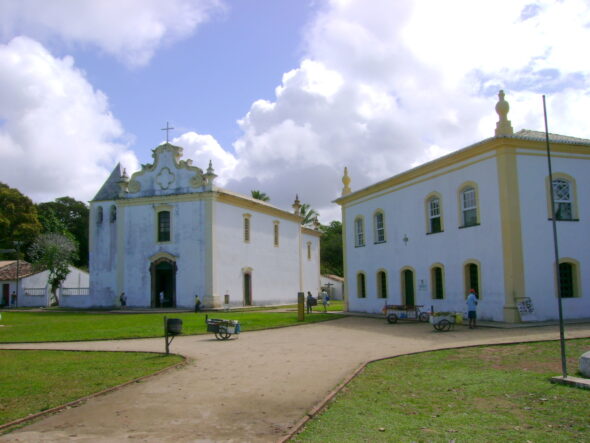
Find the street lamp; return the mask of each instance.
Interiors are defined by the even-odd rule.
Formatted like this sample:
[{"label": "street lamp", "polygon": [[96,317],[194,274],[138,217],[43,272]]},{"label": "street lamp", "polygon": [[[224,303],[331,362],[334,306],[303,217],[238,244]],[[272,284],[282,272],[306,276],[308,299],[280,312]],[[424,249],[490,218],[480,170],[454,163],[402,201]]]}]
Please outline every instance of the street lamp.
[{"label": "street lamp", "polygon": [[20,268],[20,248],[23,243],[23,242],[18,240],[13,242],[15,246],[16,250],[17,258],[17,265],[16,286],[16,294],[15,307],[19,306],[18,305],[19,295],[19,290]]}]

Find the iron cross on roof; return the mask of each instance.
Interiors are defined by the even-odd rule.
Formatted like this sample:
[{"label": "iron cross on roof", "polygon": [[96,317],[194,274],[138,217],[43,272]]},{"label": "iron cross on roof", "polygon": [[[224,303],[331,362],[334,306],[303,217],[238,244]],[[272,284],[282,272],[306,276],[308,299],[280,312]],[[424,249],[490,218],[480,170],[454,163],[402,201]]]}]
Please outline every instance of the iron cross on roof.
[{"label": "iron cross on roof", "polygon": [[175,128],[171,127],[169,127],[169,122],[166,123],[166,128],[162,128],[161,130],[165,130],[167,132],[166,137],[166,141],[168,144],[169,140],[169,131]]}]

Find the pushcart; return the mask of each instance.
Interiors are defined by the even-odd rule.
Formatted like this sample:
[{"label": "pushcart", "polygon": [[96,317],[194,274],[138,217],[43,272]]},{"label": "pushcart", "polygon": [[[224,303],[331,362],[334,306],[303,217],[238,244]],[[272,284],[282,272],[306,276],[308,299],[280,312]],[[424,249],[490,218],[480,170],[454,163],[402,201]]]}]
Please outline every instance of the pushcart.
[{"label": "pushcart", "polygon": [[427,322],[429,318],[429,313],[425,311],[422,311],[423,305],[384,305],[383,311],[386,317],[387,321],[391,324],[396,323],[400,319],[417,320],[415,321]]},{"label": "pushcart", "polygon": [[435,330],[443,332],[448,331],[457,323],[457,316],[462,314],[460,314],[449,312],[439,312],[433,313],[430,317],[430,322],[433,326]]},{"label": "pushcart", "polygon": [[226,340],[230,338],[234,334],[238,335],[240,332],[240,323],[236,320],[214,319],[207,319],[206,317],[207,331],[214,333],[216,338],[219,340]]}]

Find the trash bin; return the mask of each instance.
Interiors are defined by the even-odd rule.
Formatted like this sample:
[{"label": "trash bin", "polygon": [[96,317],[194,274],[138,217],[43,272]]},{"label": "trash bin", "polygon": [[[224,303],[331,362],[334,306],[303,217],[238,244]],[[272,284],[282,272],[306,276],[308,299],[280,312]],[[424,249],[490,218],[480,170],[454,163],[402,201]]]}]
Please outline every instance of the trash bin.
[{"label": "trash bin", "polygon": [[182,320],[180,319],[167,319],[167,333],[170,335],[177,335],[181,334],[182,330]]}]

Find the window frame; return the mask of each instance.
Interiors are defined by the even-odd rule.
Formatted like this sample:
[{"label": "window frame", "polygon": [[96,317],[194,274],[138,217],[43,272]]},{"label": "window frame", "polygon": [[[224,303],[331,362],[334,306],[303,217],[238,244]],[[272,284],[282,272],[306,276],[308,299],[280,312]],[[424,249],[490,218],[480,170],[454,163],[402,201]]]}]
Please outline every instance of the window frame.
[{"label": "window frame", "polygon": [[[463,265],[464,294],[464,298],[466,299],[470,289],[474,289],[479,299],[482,299],[483,288],[482,273],[481,263],[474,259],[470,259],[465,261]],[[475,288],[472,286],[474,286],[471,282],[472,273],[471,266],[476,266],[477,274],[477,284]]]},{"label": "window frame", "polygon": [[362,299],[366,299],[366,277],[365,273],[361,271],[357,273],[357,298]]},{"label": "window frame", "polygon": [[[379,209],[374,212],[373,216],[374,244],[380,244],[386,242],[385,219],[384,210]],[[379,228],[379,221],[378,219],[380,215],[381,221],[381,225]]]},{"label": "window frame", "polygon": [[273,221],[273,243],[274,247],[279,247],[280,245],[280,237],[279,226],[280,222],[278,220],[274,220],[276,221]]},{"label": "window frame", "polygon": [[110,206],[109,215],[109,219],[110,223],[115,223],[117,219],[117,208],[114,204]]},{"label": "window frame", "polygon": [[[467,228],[480,225],[480,211],[479,190],[477,184],[474,182],[464,182],[458,189],[458,209],[460,225],[459,229]],[[465,206],[465,193],[473,189],[473,206]],[[474,221],[470,223],[467,223],[466,216],[467,211],[474,211]]]},{"label": "window frame", "polygon": [[558,172],[552,174],[553,181],[551,183],[548,175],[546,178],[546,186],[547,204],[548,220],[552,220],[555,215],[555,211],[551,204],[551,194],[554,190],[554,183],[557,181],[563,181],[568,183],[569,187],[569,200],[565,200],[559,201],[555,199],[555,193],[554,196],[554,203],[557,204],[569,203],[570,207],[570,218],[561,218],[555,217],[556,221],[564,222],[573,221],[579,221],[579,216],[577,198],[577,184],[575,178],[567,174]]},{"label": "window frame", "polygon": [[387,299],[388,295],[388,282],[387,273],[385,269],[379,269],[376,274],[376,294],[378,299]]},{"label": "window frame", "polygon": [[96,220],[97,224],[102,224],[104,219],[104,210],[102,206],[98,206],[97,209],[97,213]]},{"label": "window frame", "polygon": [[355,242],[354,240],[355,247],[364,247],[365,245],[364,219],[361,215],[354,218],[354,236]]},{"label": "window frame", "polygon": [[[440,233],[444,232],[444,222],[443,213],[442,196],[437,192],[432,192],[427,195],[424,201],[425,203],[425,215],[426,231],[427,235],[433,234]],[[432,203],[434,200],[438,200],[438,216],[432,216]],[[438,220],[439,230],[433,229],[433,220],[437,218]]]},{"label": "window frame", "polygon": [[[572,258],[566,257],[560,259],[558,268],[559,272],[555,277],[556,290],[555,292],[556,296],[561,295],[561,299],[569,299],[578,298],[582,295],[581,286],[581,282],[580,265],[578,261]],[[567,264],[570,268],[569,272],[571,280],[570,284],[571,288],[570,290],[571,295],[563,295],[562,282],[562,266]],[[556,268],[553,272],[557,272]]]},{"label": "window frame", "polygon": [[250,243],[251,241],[251,214],[247,213],[246,212],[243,216],[242,228],[243,240],[244,243]]},{"label": "window frame", "polygon": [[[436,263],[431,266],[430,270],[431,288],[431,298],[434,300],[445,300],[445,276],[444,267],[441,263]],[[436,272],[438,269],[440,272],[440,298],[439,295],[439,287]]]}]

